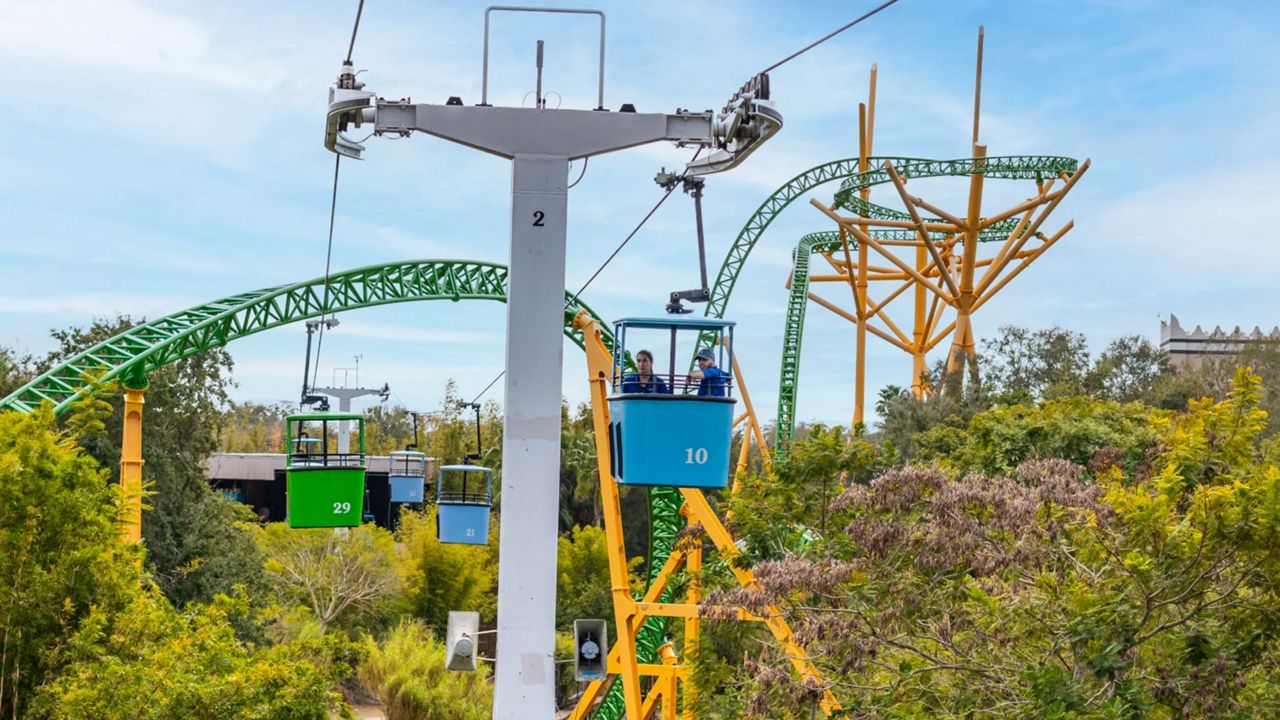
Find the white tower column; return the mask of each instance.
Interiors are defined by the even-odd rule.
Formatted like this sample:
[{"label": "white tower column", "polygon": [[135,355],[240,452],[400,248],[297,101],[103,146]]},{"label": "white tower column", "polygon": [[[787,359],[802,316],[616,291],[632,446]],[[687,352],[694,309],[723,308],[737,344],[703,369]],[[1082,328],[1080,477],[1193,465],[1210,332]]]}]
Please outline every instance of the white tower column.
[{"label": "white tower column", "polygon": [[513,160],[512,237],[508,280],[505,400],[501,494],[497,657],[494,712],[495,720],[553,717],[554,713],[554,676],[555,596],[558,518],[568,158],[544,155],[516,155]]}]

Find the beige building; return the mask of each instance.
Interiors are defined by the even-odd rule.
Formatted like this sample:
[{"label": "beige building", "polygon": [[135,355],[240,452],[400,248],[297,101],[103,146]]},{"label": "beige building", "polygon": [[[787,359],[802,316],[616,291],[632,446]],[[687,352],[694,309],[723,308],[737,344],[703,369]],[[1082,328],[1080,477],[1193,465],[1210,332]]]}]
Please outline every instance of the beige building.
[{"label": "beige building", "polygon": [[1238,326],[1228,333],[1219,326],[1207,333],[1198,325],[1189,333],[1180,324],[1176,316],[1171,314],[1169,322],[1161,321],[1161,337],[1160,348],[1167,353],[1171,364],[1175,367],[1198,367],[1207,359],[1237,354],[1251,342],[1271,342],[1280,343],[1280,326],[1265,334],[1257,327],[1247,333]]}]

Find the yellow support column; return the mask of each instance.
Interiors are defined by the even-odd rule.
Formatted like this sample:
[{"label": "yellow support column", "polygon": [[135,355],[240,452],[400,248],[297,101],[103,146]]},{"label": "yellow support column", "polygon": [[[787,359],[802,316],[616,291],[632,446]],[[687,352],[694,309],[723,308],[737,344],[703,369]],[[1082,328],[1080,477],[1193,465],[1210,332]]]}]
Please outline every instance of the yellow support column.
[{"label": "yellow support column", "polygon": [[[911,391],[915,399],[922,400],[927,389],[924,375],[927,370],[926,360],[928,333],[925,306],[927,301],[925,288],[921,285],[914,284],[914,313],[912,353],[913,358]],[[927,250],[921,245],[916,248],[916,268],[923,276],[928,264]]]},{"label": "yellow support column", "polygon": [[134,544],[141,542],[143,488],[142,483],[142,470],[144,462],[142,455],[142,417],[147,381],[140,373],[132,373],[124,380],[124,414],[120,466],[120,477],[122,505],[119,521],[119,537],[124,542]]},{"label": "yellow support column", "polygon": [[[685,541],[689,544],[686,550],[685,567],[689,578],[686,597],[686,603],[697,605],[702,603],[701,573],[703,564],[701,538],[691,538]],[[686,618],[684,625],[684,656],[686,663],[692,658],[696,661],[699,646],[701,621],[699,617]],[[686,720],[693,720],[696,716],[695,706],[697,698],[696,689],[693,684],[686,679],[684,705],[685,711],[683,715]],[[696,524],[685,505],[681,510],[686,518],[686,526],[691,528]],[[672,708],[670,718],[675,718],[675,686],[673,682],[671,700]]]},{"label": "yellow support column", "polygon": [[[677,720],[677,711],[678,679],[677,673],[673,671],[669,675],[658,680],[662,688],[661,720]],[[659,647],[659,655],[664,666],[675,667],[680,663],[670,642]]]},{"label": "yellow support column", "polygon": [[[857,276],[855,287],[855,296],[859,309],[856,334],[855,403],[853,422],[850,432],[851,439],[858,425],[864,422],[865,400],[865,373],[867,332],[870,313],[868,294],[868,269],[869,255],[866,242],[859,242]],[[869,157],[872,151],[876,95],[877,65],[873,64],[870,70],[868,101],[867,106],[859,105],[859,172],[866,173],[869,169]],[[869,200],[870,186],[864,186],[860,191],[860,198],[865,202]]]},{"label": "yellow support column", "polygon": [[598,468],[609,558],[611,590],[615,612],[616,642],[614,646],[618,654],[618,674],[623,685],[626,717],[641,718],[642,698],[636,656],[636,636],[641,622],[632,623],[635,606],[630,590],[618,488],[612,475],[606,441],[609,425],[607,401],[612,360],[599,337],[599,329],[592,324],[589,329],[581,314],[575,320],[575,326],[584,329],[584,345],[586,349],[593,416],[593,427],[596,436]]}]

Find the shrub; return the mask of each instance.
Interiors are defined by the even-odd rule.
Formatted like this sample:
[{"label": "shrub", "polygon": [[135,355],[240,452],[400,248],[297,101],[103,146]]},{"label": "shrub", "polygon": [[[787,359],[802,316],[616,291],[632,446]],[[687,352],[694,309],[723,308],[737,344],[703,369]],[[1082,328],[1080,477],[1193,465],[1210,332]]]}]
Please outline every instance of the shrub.
[{"label": "shrub", "polygon": [[486,720],[491,716],[492,690],[488,667],[481,663],[475,673],[445,671],[445,648],[443,643],[435,638],[425,624],[417,620],[409,620],[401,623],[390,632],[381,645],[367,635],[364,642],[366,655],[356,674],[365,690],[379,699],[388,720]]}]

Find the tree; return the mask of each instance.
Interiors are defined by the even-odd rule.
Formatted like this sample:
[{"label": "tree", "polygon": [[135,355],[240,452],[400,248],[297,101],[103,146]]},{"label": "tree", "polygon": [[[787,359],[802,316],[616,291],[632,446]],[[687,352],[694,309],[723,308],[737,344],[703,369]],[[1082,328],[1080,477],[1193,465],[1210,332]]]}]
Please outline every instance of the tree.
[{"label": "tree", "polygon": [[1034,331],[1015,326],[1001,326],[996,337],[983,342],[984,356],[988,363],[985,369],[985,382],[989,393],[1007,402],[1013,402],[1081,394],[1085,387],[1085,378],[1090,366],[1086,339],[1083,334],[1056,327]]},{"label": "tree", "polygon": [[136,550],[118,543],[116,498],[98,464],[57,428],[51,410],[46,406],[29,415],[12,412],[0,412],[0,717],[22,717],[36,687],[58,672],[67,649],[68,637],[95,607],[101,612],[117,611],[129,603],[140,577],[135,567]]},{"label": "tree", "polygon": [[281,600],[287,603],[301,603],[308,606],[323,630],[342,617],[360,612],[385,613],[384,603],[398,592],[399,582],[395,566],[396,549],[393,535],[371,523],[341,532],[323,528],[305,529],[290,528],[284,523],[271,523],[255,529],[256,538],[266,561],[266,574]]},{"label": "tree", "polygon": [[[152,491],[150,511],[144,514],[142,530],[147,563],[161,589],[177,606],[194,601],[209,601],[219,593],[230,594],[236,585],[243,585],[253,593],[263,589],[262,560],[243,524],[253,519],[250,509],[217,496],[209,487],[203,463],[218,446],[217,431],[226,402],[232,362],[226,351],[214,348],[152,371],[145,398],[143,451],[145,480]],[[85,349],[134,326],[133,319],[122,315],[110,320],[96,320],[91,326],[51,332],[59,346],[37,365],[40,373]],[[109,398],[114,410],[103,433],[81,438],[84,448],[118,479],[123,400],[118,396]]]},{"label": "tree", "polygon": [[[558,541],[556,598],[557,604],[557,627],[570,630],[574,619],[595,618],[613,619],[614,612],[611,588],[608,548],[604,529],[595,526],[573,527],[568,536],[561,536]],[[639,565],[641,559],[637,557],[629,563],[632,569]]]},{"label": "tree", "polygon": [[230,402],[221,419],[217,431],[217,448],[218,452],[243,453],[277,453],[285,451],[285,418],[293,409],[287,403],[261,404],[251,402],[241,403]]},{"label": "tree", "polygon": [[364,411],[366,434],[366,451],[371,454],[385,455],[395,450],[404,450],[407,445],[419,443],[419,438],[414,438],[412,413],[404,407],[397,405],[389,407],[384,405],[375,405]]},{"label": "tree", "polygon": [[1098,357],[1087,377],[1085,384],[1091,395],[1121,402],[1151,402],[1156,395],[1161,378],[1171,373],[1167,355],[1147,339],[1137,335],[1130,335],[1114,340]]},{"label": "tree", "polygon": [[861,436],[848,437],[840,426],[830,428],[816,424],[810,426],[806,437],[795,442],[786,462],[775,465],[775,477],[750,476],[744,480],[740,493],[729,501],[735,535],[746,542],[748,554],[755,558],[773,558],[797,551],[815,540],[824,540],[832,526],[828,524],[830,503],[849,485],[868,481],[880,458],[877,447]]},{"label": "tree", "polygon": [[69,663],[62,674],[42,688],[31,717],[64,720],[164,720],[168,718],[270,720],[325,720],[335,716],[352,717],[336,687],[350,672],[346,647],[330,641],[299,642],[257,649],[238,641],[229,616],[249,612],[249,603],[221,596],[209,605],[191,605],[186,612],[179,612],[158,592],[139,592],[130,606],[112,614],[96,608],[68,643]]},{"label": "tree", "polygon": [[0,399],[12,393],[31,379],[32,373],[31,366],[33,362],[31,356],[20,356],[10,348],[0,347]]},{"label": "tree", "polygon": [[561,480],[560,524],[561,532],[568,532],[577,525],[589,523],[602,528],[603,520],[599,489],[600,478],[591,407],[588,403],[580,403],[575,414],[571,415],[567,403],[562,403],[562,423],[560,468]]},{"label": "tree", "polygon": [[490,544],[483,547],[440,543],[436,536],[436,506],[429,506],[422,512],[402,510],[397,535],[400,545],[398,568],[405,590],[407,604],[412,615],[423,620],[442,637],[447,625],[448,611],[453,610],[478,610],[484,620],[492,619],[496,613],[496,599],[493,594],[497,577],[497,523],[491,523]]},{"label": "tree", "polygon": [[[707,602],[737,604],[758,612],[768,603],[778,604],[851,715],[906,718],[1047,717],[1067,719],[1272,717],[1280,713],[1280,620],[1274,612],[1280,591],[1280,451],[1275,441],[1260,442],[1266,415],[1260,408],[1260,378],[1241,371],[1224,401],[1194,401],[1183,414],[1152,412],[1147,421],[1161,437],[1146,466],[1134,473],[1118,463],[1096,465],[1091,476],[1079,465],[1060,459],[1029,460],[1002,476],[909,467],[888,471],[868,486],[852,485],[832,507],[848,540],[831,555],[790,556],[754,566],[762,589],[718,591]],[[748,659],[740,687],[728,686],[746,717],[778,717],[805,707],[819,688],[792,680],[783,653],[765,652]]]},{"label": "tree", "polygon": [[973,416],[968,423],[946,423],[915,436],[915,460],[922,463],[936,462],[956,473],[977,472],[995,475],[1010,473],[1025,460],[1065,458],[1079,465],[1118,464],[1130,472],[1139,473],[1149,462],[1148,454],[1155,450],[1161,438],[1155,421],[1170,414],[1135,403],[1125,404],[1082,397],[1072,397],[1035,404],[999,405]]}]

